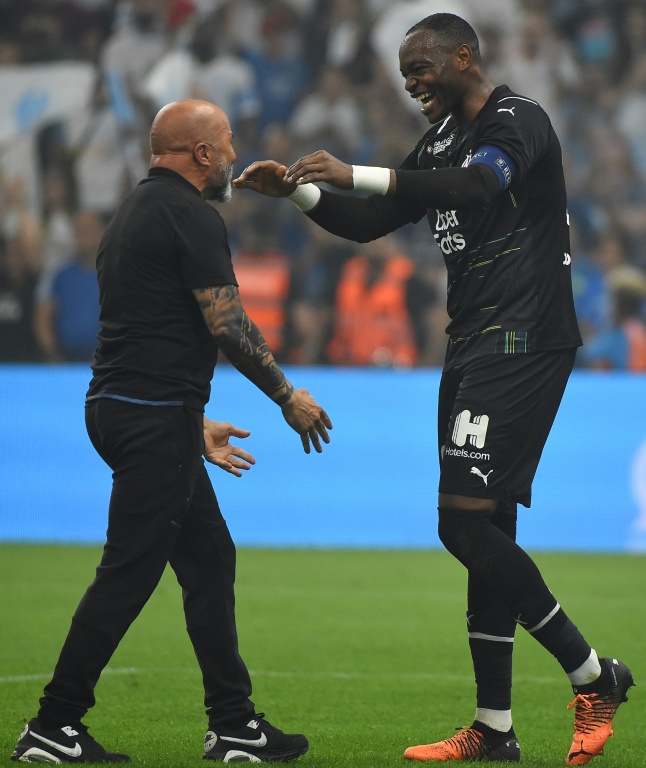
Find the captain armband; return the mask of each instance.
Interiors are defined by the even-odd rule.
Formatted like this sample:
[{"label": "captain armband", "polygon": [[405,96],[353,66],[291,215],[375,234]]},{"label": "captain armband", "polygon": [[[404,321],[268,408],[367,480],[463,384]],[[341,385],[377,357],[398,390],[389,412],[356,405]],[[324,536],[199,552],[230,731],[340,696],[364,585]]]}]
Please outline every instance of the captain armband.
[{"label": "captain armband", "polygon": [[385,196],[389,190],[391,172],[389,168],[353,165],[353,189]]},{"label": "captain armband", "polygon": [[486,145],[479,148],[470,160],[469,165],[478,164],[485,165],[494,171],[498,179],[500,190],[506,190],[511,184],[517,171],[515,162],[503,150],[491,145]]},{"label": "captain armband", "polygon": [[307,212],[313,209],[319,202],[321,195],[319,187],[312,183],[308,183],[297,186],[296,190],[289,195],[288,199],[295,204],[297,208],[303,212]]}]

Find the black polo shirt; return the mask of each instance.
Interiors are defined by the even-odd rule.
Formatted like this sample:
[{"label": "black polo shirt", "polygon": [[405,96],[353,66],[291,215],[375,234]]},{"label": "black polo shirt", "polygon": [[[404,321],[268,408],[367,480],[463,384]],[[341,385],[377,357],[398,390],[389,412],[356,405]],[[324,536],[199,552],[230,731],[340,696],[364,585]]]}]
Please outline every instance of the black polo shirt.
[{"label": "black polo shirt", "polygon": [[199,190],[180,175],[166,168],[153,168],[124,201],[107,227],[98,250],[97,267],[101,308],[99,342],[92,367],[94,375],[89,387],[88,398],[109,396],[156,404],[183,404],[189,407],[203,409],[210,396],[210,384],[217,358],[217,348],[191,289],[228,284],[237,285],[232,265],[225,224],[217,210],[201,198]]}]

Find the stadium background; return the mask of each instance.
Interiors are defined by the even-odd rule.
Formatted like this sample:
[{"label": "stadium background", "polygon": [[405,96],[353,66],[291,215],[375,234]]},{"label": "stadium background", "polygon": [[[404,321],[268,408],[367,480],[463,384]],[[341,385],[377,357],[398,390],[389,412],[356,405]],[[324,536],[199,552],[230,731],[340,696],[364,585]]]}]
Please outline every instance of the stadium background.
[{"label": "stadium background", "polygon": [[[146,173],[148,125],[157,108],[173,99],[195,96],[215,101],[228,112],[236,135],[237,171],[260,156],[288,160],[322,147],[355,164],[397,166],[425,127],[397,72],[397,50],[405,29],[429,13],[448,9],[471,19],[482,40],[485,63],[493,78],[535,98],[549,111],[563,144],[573,239],[573,276],[578,315],[586,343],[536,480],[533,509],[522,516],[521,537],[529,548],[646,551],[646,418],[643,414],[646,360],[640,359],[646,289],[646,10],[643,3],[606,0],[424,0],[127,0],[0,0],[0,391],[3,415],[0,425],[0,541],[101,542],[110,476],[92,451],[82,425],[82,404],[96,325],[96,307],[87,259],[98,233],[124,194]],[[227,223],[244,299],[296,384],[308,387],[330,412],[336,426],[331,447],[321,456],[305,456],[270,404],[222,360],[208,414],[253,429],[249,447],[259,463],[242,481],[213,472],[220,499],[238,544],[254,546],[433,547],[436,475],[434,405],[444,326],[442,261],[423,224],[374,245],[357,247],[323,234],[289,205],[238,192],[231,204],[220,209]],[[352,302],[350,264],[363,264],[377,275],[395,262],[403,269],[398,291],[385,309],[376,301]]]}]

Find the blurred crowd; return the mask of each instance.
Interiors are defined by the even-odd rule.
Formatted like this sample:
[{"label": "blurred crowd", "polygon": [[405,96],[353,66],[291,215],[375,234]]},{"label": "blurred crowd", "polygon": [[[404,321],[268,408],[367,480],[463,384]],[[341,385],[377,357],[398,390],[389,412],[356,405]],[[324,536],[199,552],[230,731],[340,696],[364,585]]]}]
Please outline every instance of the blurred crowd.
[{"label": "blurred crowd", "polygon": [[[325,148],[348,163],[397,167],[428,127],[403,87],[397,52],[406,29],[430,13],[448,10],[469,19],[479,33],[486,68],[494,80],[538,100],[550,115],[562,143],[569,197],[575,301],[585,343],[577,364],[594,369],[646,370],[646,4],[639,0],[317,0],[0,0],[0,97],[7,114],[0,121],[0,361],[90,361],[96,338],[99,305],[93,262],[101,230],[124,195],[147,173],[149,125],[160,106],[179,98],[206,98],[227,112],[235,134],[238,173],[253,160],[269,157],[289,164],[307,152]],[[282,363],[411,367],[440,365],[445,350],[445,274],[442,258],[424,222],[362,246],[330,236],[289,205],[240,190],[220,210],[227,224],[243,302]]]}]

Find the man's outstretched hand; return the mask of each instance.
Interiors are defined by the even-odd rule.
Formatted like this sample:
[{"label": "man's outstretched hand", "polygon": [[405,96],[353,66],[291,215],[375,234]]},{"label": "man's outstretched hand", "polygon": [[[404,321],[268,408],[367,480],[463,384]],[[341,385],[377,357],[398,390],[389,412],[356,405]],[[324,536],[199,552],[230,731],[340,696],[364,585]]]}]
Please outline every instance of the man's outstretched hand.
[{"label": "man's outstretched hand", "polygon": [[337,188],[349,190],[354,188],[353,170],[352,166],[340,160],[326,151],[319,150],[299,159],[289,167],[272,160],[257,161],[249,165],[233,183],[236,188],[249,189],[271,197],[285,197],[293,193],[299,185],[315,182],[325,182]]},{"label": "man's outstretched hand", "polygon": [[234,179],[232,183],[235,188],[252,190],[271,197],[286,197],[296,190],[297,184],[285,181],[286,166],[272,160],[255,161],[245,169],[238,178]]},{"label": "man's outstretched hand", "polygon": [[350,190],[354,188],[353,171],[352,166],[340,160],[325,150],[318,150],[298,160],[285,170],[285,182],[290,183],[304,184],[314,182],[325,182],[336,188]]},{"label": "man's outstretched hand", "polygon": [[318,453],[322,453],[321,438],[326,445],[330,440],[327,430],[333,428],[330,418],[320,405],[316,402],[306,389],[302,388],[294,391],[289,401],[281,406],[283,416],[288,424],[300,435],[304,451],[309,454],[311,452],[310,443]]},{"label": "man's outstretched hand", "polygon": [[229,423],[212,421],[204,417],[204,437],[205,443],[204,458],[209,462],[238,477],[242,476],[242,470],[249,470],[251,465],[255,464],[255,458],[248,452],[237,446],[230,444],[229,437],[246,438],[251,432],[234,426]]}]

